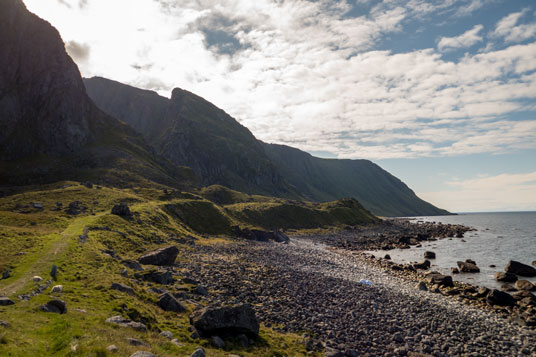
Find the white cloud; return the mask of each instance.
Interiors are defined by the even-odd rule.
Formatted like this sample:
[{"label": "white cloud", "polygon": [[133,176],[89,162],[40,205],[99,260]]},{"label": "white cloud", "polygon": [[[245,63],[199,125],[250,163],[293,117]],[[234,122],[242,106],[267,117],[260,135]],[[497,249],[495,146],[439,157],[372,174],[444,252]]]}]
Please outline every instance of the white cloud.
[{"label": "white cloud", "polygon": [[472,0],[467,4],[459,7],[454,15],[460,17],[464,16],[468,16],[470,15],[477,10],[481,8],[485,5],[486,1],[482,0]]},{"label": "white cloud", "polygon": [[492,176],[486,176],[478,177],[466,180],[453,180],[446,183],[450,186],[449,190],[434,192],[420,192],[418,196],[441,207],[454,212],[501,211],[502,210],[536,210],[536,172],[520,174],[503,174]]},{"label": "white cloud", "polygon": [[530,11],[526,8],[519,12],[512,13],[500,20],[497,24],[495,29],[492,34],[493,36],[503,38],[505,42],[516,43],[524,41],[533,37],[536,35],[536,23],[522,24],[518,25],[519,20],[526,14]]},{"label": "white cloud", "polygon": [[438,50],[442,51],[450,49],[467,48],[472,46],[482,41],[483,39],[479,34],[483,27],[482,25],[475,25],[472,29],[467,31],[461,35],[454,37],[442,37],[438,43]]}]

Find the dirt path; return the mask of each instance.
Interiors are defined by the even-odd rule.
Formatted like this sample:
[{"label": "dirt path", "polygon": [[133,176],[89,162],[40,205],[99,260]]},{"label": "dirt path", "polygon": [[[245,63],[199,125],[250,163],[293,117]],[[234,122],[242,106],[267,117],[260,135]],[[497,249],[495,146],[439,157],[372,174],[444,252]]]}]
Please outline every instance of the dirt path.
[{"label": "dirt path", "polygon": [[72,238],[76,239],[83,233],[84,227],[91,223],[105,213],[101,213],[94,216],[86,216],[74,219],[73,221],[63,232],[59,233],[57,238],[51,242],[47,250],[42,253],[18,278],[7,285],[0,288],[0,296],[10,296],[19,292],[32,281],[33,276],[39,275],[45,280],[51,278],[49,274],[52,266],[66,251]]}]

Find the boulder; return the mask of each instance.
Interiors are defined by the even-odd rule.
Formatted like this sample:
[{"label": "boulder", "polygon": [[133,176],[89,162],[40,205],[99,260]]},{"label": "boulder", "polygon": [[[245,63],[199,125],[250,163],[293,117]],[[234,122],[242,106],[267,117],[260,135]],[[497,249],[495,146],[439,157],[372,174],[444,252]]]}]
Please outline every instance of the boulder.
[{"label": "boulder", "polygon": [[476,273],[480,272],[480,270],[474,263],[470,262],[464,262],[458,261],[457,264],[459,268],[460,272],[467,273]]},{"label": "boulder", "polygon": [[385,254],[384,259],[389,260],[391,260],[391,256],[389,254]]},{"label": "boulder", "polygon": [[275,242],[287,244],[290,240],[288,236],[284,233],[281,231],[277,230],[275,231],[274,232],[274,240]]},{"label": "boulder", "polygon": [[189,356],[192,357],[206,357],[206,354],[204,349],[202,348],[198,348]]},{"label": "boulder", "polygon": [[142,277],[143,280],[152,282],[165,285],[170,284],[172,284],[174,281],[172,273],[169,271],[158,271],[152,270],[154,271],[149,271],[143,274]]},{"label": "boulder", "polygon": [[475,261],[471,259],[466,259],[466,261],[464,262],[469,263],[475,265],[477,265]]},{"label": "boulder", "polygon": [[505,268],[506,272],[514,274],[525,277],[535,277],[536,275],[536,268],[530,266],[516,261],[511,260]]},{"label": "boulder", "polygon": [[5,306],[14,305],[15,303],[10,298],[6,297],[0,297],[0,306]]},{"label": "boulder", "polygon": [[432,284],[436,284],[442,286],[446,286],[450,287],[454,286],[453,281],[451,276],[443,275],[439,273],[432,273],[427,275],[426,280],[428,283]]},{"label": "boulder", "polygon": [[511,273],[505,272],[496,272],[494,275],[495,280],[502,282],[516,282],[518,278],[517,277],[516,275]]},{"label": "boulder", "polygon": [[502,285],[501,286],[501,290],[503,291],[510,292],[514,292],[518,290],[512,285],[510,284],[504,284]]},{"label": "boulder", "polygon": [[10,326],[10,324],[8,322],[0,320],[0,327],[9,328]]},{"label": "boulder", "polygon": [[516,300],[509,294],[505,292],[495,289],[493,289],[493,290],[489,292],[486,298],[487,298],[488,302],[492,304],[492,305],[507,306],[513,306],[516,302]]},{"label": "boulder", "polygon": [[414,287],[418,290],[423,291],[427,291],[428,289],[425,282],[420,282]]},{"label": "boulder", "polygon": [[169,331],[162,331],[160,334],[160,336],[162,336],[170,340],[172,340],[174,337],[173,333]]},{"label": "boulder", "polygon": [[63,291],[63,286],[61,285],[58,285],[54,286],[51,290],[51,294],[56,293],[62,293]]},{"label": "boulder", "polygon": [[512,293],[513,298],[517,300],[521,300],[528,297],[534,298],[534,295],[529,291],[525,290],[522,290]]},{"label": "boulder", "polygon": [[43,279],[39,276],[35,276],[32,278],[33,282],[38,283],[42,281]]},{"label": "boulder", "polygon": [[171,265],[174,263],[179,251],[178,247],[172,246],[161,248],[147,253],[138,258],[139,263],[144,264],[151,265],[164,266]]},{"label": "boulder", "polygon": [[140,263],[136,261],[132,260],[124,260],[123,259],[122,264],[128,268],[138,271],[142,271],[144,270]]},{"label": "boulder", "polygon": [[117,346],[112,344],[112,345],[109,346],[105,349],[109,352],[114,353],[118,352],[118,348]]},{"label": "boulder", "polygon": [[528,291],[535,290],[536,288],[536,287],[534,284],[527,280],[517,280],[515,284],[515,288],[518,290],[524,290]]},{"label": "boulder", "polygon": [[118,315],[119,316],[114,316],[107,319],[106,322],[109,323],[117,325],[123,327],[127,327],[131,328],[135,330],[144,332],[147,331],[147,327],[142,323],[138,322],[135,322]]},{"label": "boulder", "polygon": [[111,214],[119,216],[124,218],[128,218],[131,217],[131,212],[128,205],[124,203],[121,203],[117,205],[114,205],[111,211]]},{"label": "boulder", "polygon": [[157,305],[161,308],[166,311],[170,311],[174,312],[181,313],[186,311],[186,307],[177,300],[170,294],[168,293],[163,293],[159,298]]},{"label": "boulder", "polygon": [[460,273],[458,268],[456,267],[451,267],[451,273],[454,274],[458,274]]},{"label": "boulder", "polygon": [[41,306],[41,310],[45,312],[54,313],[65,314],[67,311],[66,305],[64,301],[58,299],[54,299]]},{"label": "boulder", "polygon": [[132,357],[156,357],[158,356],[150,352],[144,351],[137,351],[131,355],[129,356]]},{"label": "boulder", "polygon": [[130,295],[134,295],[134,291],[131,287],[118,283],[112,283],[111,288],[111,289],[126,293]]},{"label": "boulder", "polygon": [[436,257],[436,256],[435,252],[429,251],[425,251],[424,256],[425,259],[435,259]]},{"label": "boulder", "polygon": [[149,345],[140,340],[133,338],[126,338],[127,343],[133,346],[147,346]]},{"label": "boulder", "polygon": [[429,260],[425,260],[422,262],[413,264],[413,267],[416,269],[426,270],[430,268],[431,264]]},{"label": "boulder", "polygon": [[246,303],[241,305],[222,307],[208,307],[194,312],[190,318],[190,322],[202,336],[225,335],[232,335],[245,334],[254,337],[258,336],[259,330],[259,322],[252,307]]},{"label": "boulder", "polygon": [[225,343],[223,339],[218,336],[212,336],[211,341],[213,346],[219,349],[221,349],[225,348]]},{"label": "boulder", "polygon": [[193,294],[204,296],[208,296],[209,294],[208,290],[203,286],[201,284],[194,289],[192,291]]}]

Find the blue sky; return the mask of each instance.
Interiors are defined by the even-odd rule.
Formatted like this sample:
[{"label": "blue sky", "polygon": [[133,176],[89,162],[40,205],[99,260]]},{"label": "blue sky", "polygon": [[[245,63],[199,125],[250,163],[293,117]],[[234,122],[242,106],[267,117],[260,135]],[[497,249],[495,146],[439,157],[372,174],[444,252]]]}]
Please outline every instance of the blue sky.
[{"label": "blue sky", "polygon": [[25,0],[28,8],[57,27],[84,76],[98,75],[168,95],[174,87],[184,88],[203,96],[231,114],[263,141],[291,145],[323,157],[370,159],[403,180],[423,198],[439,206],[455,212],[473,211],[536,210],[536,2],[527,0],[409,0],[360,0],[342,1],[320,0],[222,0],[114,0]]}]

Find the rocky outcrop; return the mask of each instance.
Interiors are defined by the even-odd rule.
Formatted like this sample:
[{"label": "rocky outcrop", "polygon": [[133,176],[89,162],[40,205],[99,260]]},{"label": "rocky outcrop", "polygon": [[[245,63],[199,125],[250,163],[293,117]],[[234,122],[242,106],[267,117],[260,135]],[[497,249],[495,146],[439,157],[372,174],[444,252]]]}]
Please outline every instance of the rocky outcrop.
[{"label": "rocky outcrop", "polygon": [[511,260],[505,268],[506,272],[526,277],[535,277],[536,275],[536,268],[534,268],[530,266],[516,261]]},{"label": "rocky outcrop", "polygon": [[174,246],[162,248],[149,252],[141,256],[138,260],[141,264],[162,266],[166,266],[171,265],[174,263],[177,256],[179,252],[178,248]]},{"label": "rocky outcrop", "polygon": [[259,322],[253,310],[250,305],[245,304],[229,307],[208,307],[198,311],[194,312],[190,318],[190,322],[202,336],[224,335],[233,335],[246,334],[254,337],[258,335],[259,331]]}]

